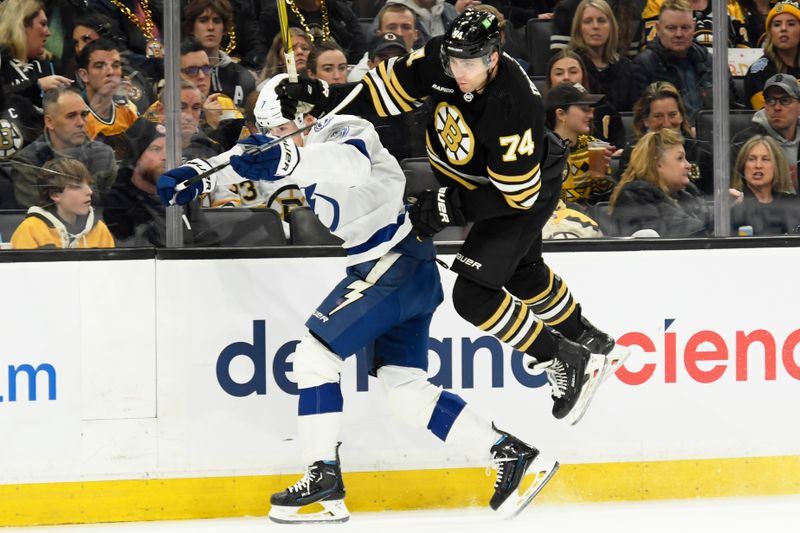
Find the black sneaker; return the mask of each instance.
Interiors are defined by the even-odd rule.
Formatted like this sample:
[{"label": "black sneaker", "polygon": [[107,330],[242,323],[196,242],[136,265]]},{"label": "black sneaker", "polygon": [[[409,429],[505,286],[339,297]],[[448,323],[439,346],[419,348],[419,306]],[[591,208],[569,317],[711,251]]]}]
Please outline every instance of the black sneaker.
[{"label": "black sneaker", "polygon": [[617,369],[627,358],[630,354],[630,350],[626,347],[617,345],[613,338],[604,332],[595,327],[585,317],[581,316],[581,324],[584,330],[578,338],[576,342],[582,345],[592,353],[603,354],[606,358],[606,366],[600,382],[604,381],[611,375],[615,373]]},{"label": "black sneaker", "polygon": [[573,426],[581,419],[589,404],[603,375],[606,359],[604,355],[591,353],[582,345],[568,340],[553,330],[558,342],[558,352],[552,359],[542,362],[533,362],[529,364],[529,368],[545,371],[551,387],[551,395],[554,401],[552,413],[555,418],[564,419]]},{"label": "black sneaker", "polygon": [[[344,503],[345,489],[341,473],[337,447],[336,461],[317,461],[308,467],[302,479],[282,492],[272,495],[269,517],[274,522],[283,523],[346,522],[349,518],[349,511]],[[304,508],[313,504],[321,504],[325,510],[315,513],[300,513]]]},{"label": "black sneaker", "polygon": [[[491,447],[492,462],[497,471],[494,493],[490,501],[490,507],[509,518],[516,516],[526,507],[552,477],[560,465],[555,461],[546,461],[541,458],[538,450],[507,433],[497,429],[493,424],[493,429],[500,434],[500,439]],[[530,485],[520,492],[520,487],[523,481],[530,476],[535,476]]]}]

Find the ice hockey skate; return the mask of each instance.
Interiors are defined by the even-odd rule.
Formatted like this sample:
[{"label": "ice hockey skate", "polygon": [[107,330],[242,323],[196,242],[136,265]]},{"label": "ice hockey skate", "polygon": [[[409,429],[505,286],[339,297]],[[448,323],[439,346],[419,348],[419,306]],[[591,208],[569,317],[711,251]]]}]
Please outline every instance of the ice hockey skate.
[{"label": "ice hockey skate", "polygon": [[335,462],[325,461],[318,461],[307,467],[306,473],[302,479],[282,492],[273,494],[271,498],[271,508],[268,516],[274,522],[283,524],[322,523],[341,523],[349,520],[349,512],[344,502],[345,489],[341,473],[337,446],[337,456]]},{"label": "ice hockey skate", "polygon": [[597,353],[605,355],[606,359],[606,365],[601,379],[601,383],[614,374],[619,367],[623,364],[630,354],[630,349],[624,346],[618,345],[611,336],[598,329],[585,318],[581,315],[581,323],[585,330],[576,341],[578,343],[582,345],[592,353]]},{"label": "ice hockey skate", "polygon": [[554,403],[552,412],[554,417],[558,419],[564,419],[571,425],[575,425],[584,415],[590,403],[603,376],[606,359],[605,355],[592,353],[582,345],[568,340],[556,332],[552,332],[558,339],[558,353],[551,359],[547,361],[529,363],[528,367],[537,370],[544,370],[551,386]]},{"label": "ice hockey skate", "polygon": [[528,505],[555,473],[560,465],[557,461],[543,459],[536,448],[528,445],[513,436],[498,429],[494,428],[502,437],[491,447],[492,462],[497,471],[497,476],[495,484],[495,491],[490,501],[490,507],[508,519],[515,517]]}]

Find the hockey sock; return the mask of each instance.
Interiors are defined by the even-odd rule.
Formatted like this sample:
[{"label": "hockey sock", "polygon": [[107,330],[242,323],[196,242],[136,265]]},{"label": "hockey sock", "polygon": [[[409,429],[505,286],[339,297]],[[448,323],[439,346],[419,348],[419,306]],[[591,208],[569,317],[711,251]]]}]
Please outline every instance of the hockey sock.
[{"label": "hockey sock", "polygon": [[299,389],[298,420],[298,430],[301,449],[301,454],[304,464],[309,465],[319,460],[336,461],[336,448],[339,438],[343,407],[343,399],[339,382],[303,389]]},{"label": "hockey sock", "polygon": [[453,303],[456,310],[463,318],[517,350],[532,355],[541,361],[550,359],[557,350],[557,342],[527,305],[503,290],[490,289],[459,275],[455,283],[453,293]]},{"label": "hockey sock", "polygon": [[569,339],[575,339],[582,333],[583,328],[580,322],[580,307],[573,298],[565,282],[541,261],[533,265],[532,269],[521,269],[508,283],[509,291],[518,297],[547,325],[557,330]]},{"label": "hockey sock", "polygon": [[497,440],[499,434],[493,430],[491,423],[481,418],[469,408],[461,397],[447,391],[442,391],[434,409],[427,427],[437,437],[448,444],[453,446],[466,455],[471,459],[483,462],[489,462],[491,445]]}]

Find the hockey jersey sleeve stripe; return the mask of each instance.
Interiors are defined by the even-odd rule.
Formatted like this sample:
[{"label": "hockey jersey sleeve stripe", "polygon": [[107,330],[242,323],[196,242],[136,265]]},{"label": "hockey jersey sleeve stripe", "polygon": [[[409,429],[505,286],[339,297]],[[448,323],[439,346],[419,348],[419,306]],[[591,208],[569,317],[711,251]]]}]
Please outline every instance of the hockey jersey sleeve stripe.
[{"label": "hockey jersey sleeve stripe", "polygon": [[409,112],[413,110],[411,106],[405,101],[409,98],[407,94],[403,95],[397,90],[400,84],[396,84],[396,77],[386,70],[386,62],[381,62],[378,67],[378,72],[383,81],[388,92],[396,104],[405,112]]},{"label": "hockey jersey sleeve stripe", "polygon": [[450,171],[444,167],[433,160],[429,160],[430,164],[440,172],[446,176],[456,181],[462,185],[469,190],[474,190],[478,186],[462,178],[456,174]]},{"label": "hockey jersey sleeve stripe", "polygon": [[364,77],[362,81],[367,87],[370,93],[372,100],[373,106],[376,112],[380,117],[385,118],[389,115],[382,105],[378,92],[371,78],[371,73],[367,73]]},{"label": "hockey jersey sleeve stripe", "polygon": [[365,142],[361,139],[354,138],[350,139],[344,141],[343,144],[345,144],[353,146],[369,160],[371,161],[371,158],[366,146]]},{"label": "hockey jersey sleeve stripe", "polygon": [[368,80],[371,83],[375,90],[375,95],[380,101],[387,114],[392,116],[399,115],[403,112],[398,106],[398,104],[390,94],[384,81],[376,71],[369,71],[364,79]]},{"label": "hockey jersey sleeve stripe", "polygon": [[517,184],[524,183],[531,180],[538,182],[540,177],[540,165],[536,164],[527,174],[511,176],[498,173],[487,167],[487,174],[495,181],[508,184]]},{"label": "hockey jersey sleeve stripe", "polygon": [[411,96],[408,93],[401,85],[398,78],[394,72],[393,67],[397,60],[397,58],[392,58],[378,66],[388,65],[388,70],[386,70],[386,76],[387,82],[407,103],[413,104],[420,100]]}]

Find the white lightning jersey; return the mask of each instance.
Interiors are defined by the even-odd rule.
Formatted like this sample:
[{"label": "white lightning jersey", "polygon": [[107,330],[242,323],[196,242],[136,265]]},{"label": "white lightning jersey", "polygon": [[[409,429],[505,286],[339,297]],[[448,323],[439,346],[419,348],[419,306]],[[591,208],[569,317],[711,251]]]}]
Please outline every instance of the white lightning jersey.
[{"label": "white lightning jersey", "polygon": [[[405,178],[399,163],[381,144],[372,124],[358,117],[346,115],[321,118],[308,135],[302,147],[298,147],[299,161],[290,175],[274,182],[275,186],[294,183],[303,190],[306,200],[324,225],[344,241],[343,245],[348,255],[347,264],[351,265],[375,259],[383,255],[407,236],[411,230],[411,224],[407,216],[403,200]],[[246,181],[229,166],[215,175],[217,187]],[[217,165],[244,151],[238,144],[230,150],[208,160],[209,165]]]}]

